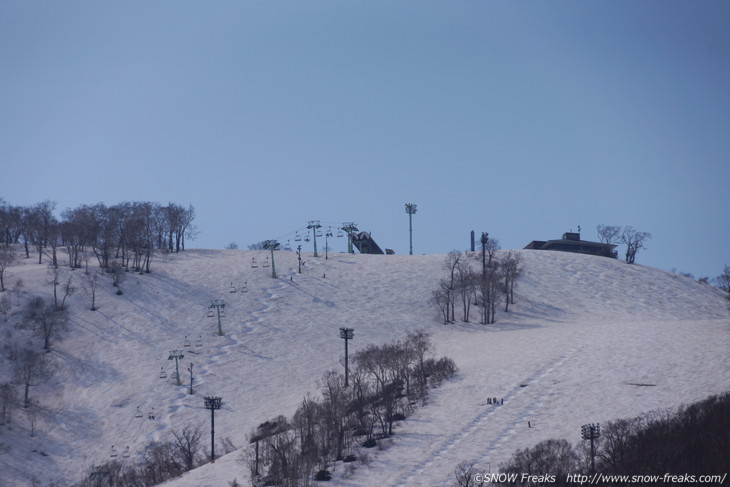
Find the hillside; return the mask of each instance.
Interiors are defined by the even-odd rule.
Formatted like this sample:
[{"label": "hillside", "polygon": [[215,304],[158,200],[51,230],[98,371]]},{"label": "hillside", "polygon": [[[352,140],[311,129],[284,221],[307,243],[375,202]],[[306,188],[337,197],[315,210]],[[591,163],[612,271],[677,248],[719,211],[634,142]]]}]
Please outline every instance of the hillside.
[{"label": "hillside", "polygon": [[[42,486],[57,479],[78,480],[94,465],[109,461],[112,445],[119,453],[129,447],[129,461],[138,460],[151,441],[165,440],[171,429],[202,422],[207,436],[210,414],[203,407],[203,396],[221,395],[225,405],[216,415],[216,437],[228,437],[237,447],[246,445],[246,434],[261,422],[278,414],[291,415],[306,393],[317,394],[317,381],[328,369],[339,369],[344,347],[337,330],[344,325],[355,329],[351,353],[366,345],[402,337],[407,331],[424,329],[431,333],[437,354],[452,357],[460,369],[458,377],[433,391],[428,404],[398,428],[389,450],[370,453],[371,461],[346,479],[338,471],[330,485],[347,486],[446,485],[460,460],[473,460],[492,470],[515,450],[552,437],[577,438],[582,424],[636,415],[644,411],[683,404],[730,389],[730,313],[721,292],[687,278],[656,269],[605,258],[544,251],[521,251],[526,268],[511,312],[498,312],[496,325],[462,324],[444,325],[429,298],[443,274],[444,255],[390,256],[331,254],[329,260],[304,255],[303,274],[297,274],[297,254],[289,252],[276,253],[277,280],[271,278],[271,268],[251,268],[251,259],[263,264],[268,252],[194,250],[157,259],[148,275],[128,274],[120,297],[105,276],[97,293],[98,311],[89,311],[90,298],[82,289],[83,271],[73,271],[77,292],[68,299],[72,322],[63,341],[55,343],[52,355],[58,369],[53,379],[30,390],[42,409],[35,437],[30,436],[27,418],[16,408],[11,427],[0,434],[5,450],[0,455],[0,486],[30,486],[35,478]],[[248,486],[248,475],[237,451],[166,484],[175,487],[225,486],[234,478]],[[21,302],[33,296],[51,297],[47,266],[34,264],[32,259],[8,270],[8,284],[23,279]],[[23,320],[15,291],[9,291],[14,305],[4,326],[0,383],[10,378],[9,346],[24,343],[26,332],[14,328]],[[225,299],[224,336],[217,336],[217,320],[206,316],[211,299]],[[177,348],[186,354],[180,365],[183,386],[175,386],[169,352]],[[194,363],[195,395],[187,395],[189,364]],[[504,398],[504,407],[487,406],[486,397]],[[229,293],[231,283],[249,291]],[[183,347],[186,335],[192,346]],[[144,417],[134,417],[138,407]]]}]

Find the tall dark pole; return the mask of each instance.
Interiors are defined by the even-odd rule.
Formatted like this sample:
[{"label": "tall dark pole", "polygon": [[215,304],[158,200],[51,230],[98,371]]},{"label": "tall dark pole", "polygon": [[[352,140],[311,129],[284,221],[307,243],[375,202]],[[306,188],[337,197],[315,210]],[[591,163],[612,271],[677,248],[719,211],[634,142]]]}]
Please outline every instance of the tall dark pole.
[{"label": "tall dark pole", "polygon": [[340,337],[345,340],[345,387],[349,386],[349,377],[348,354],[348,340],[353,339],[354,335],[354,329],[350,328],[346,328],[342,327],[340,330]]},{"label": "tall dark pole", "polygon": [[409,251],[409,255],[413,255],[412,234],[412,215],[416,213],[417,209],[416,210],[417,204],[407,203],[405,206],[406,212],[409,216],[409,240],[410,244]]},{"label": "tall dark pole", "polygon": [[222,401],[221,397],[204,397],[205,404],[205,408],[211,410],[211,463],[215,463],[214,444],[214,413],[216,409],[221,409]]},{"label": "tall dark pole", "polygon": [[600,437],[600,424],[589,424],[581,426],[581,435],[583,440],[589,439],[591,443],[591,459],[592,473],[595,473],[595,451],[594,440]]},{"label": "tall dark pole", "polygon": [[482,249],[483,271],[483,275],[482,273],[483,279],[486,274],[486,247],[488,240],[488,233],[486,232],[482,232],[481,239]]},{"label": "tall dark pole", "polygon": [[302,262],[301,255],[301,245],[298,245],[297,249],[298,261],[298,273],[300,274],[302,273],[301,268],[301,260]]}]

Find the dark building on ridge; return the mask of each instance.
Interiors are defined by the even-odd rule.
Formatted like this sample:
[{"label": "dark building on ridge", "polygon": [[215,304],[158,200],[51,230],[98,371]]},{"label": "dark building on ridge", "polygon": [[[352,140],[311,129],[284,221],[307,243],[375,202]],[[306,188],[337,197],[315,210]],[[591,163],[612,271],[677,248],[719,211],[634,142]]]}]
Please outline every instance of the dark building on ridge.
[{"label": "dark building on ridge", "polygon": [[599,242],[584,241],[580,239],[580,233],[565,232],[560,240],[556,240],[540,241],[534,240],[524,247],[525,249],[548,250],[560,251],[578,253],[617,258],[616,245],[599,243]]}]

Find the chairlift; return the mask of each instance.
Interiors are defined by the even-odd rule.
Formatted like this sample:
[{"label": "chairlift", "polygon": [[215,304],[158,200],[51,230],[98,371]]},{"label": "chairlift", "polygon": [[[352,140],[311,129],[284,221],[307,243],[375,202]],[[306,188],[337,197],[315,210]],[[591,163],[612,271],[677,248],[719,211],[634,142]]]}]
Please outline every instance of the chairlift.
[{"label": "chairlift", "polygon": [[221,306],[219,313],[219,315],[221,318],[226,316],[225,313],[224,309]]},{"label": "chairlift", "polygon": [[130,456],[130,450],[129,446],[127,446],[122,454],[122,457],[125,458],[129,458]]},{"label": "chairlift", "polygon": [[284,251],[291,251],[292,249],[292,248],[289,241],[287,241],[287,242],[284,246]]},{"label": "chairlift", "polygon": [[231,283],[229,288],[229,292],[232,293],[238,292],[237,291],[236,285],[235,287],[233,283]]},{"label": "chairlift", "polygon": [[341,230],[343,229],[338,229],[338,231],[336,235],[338,237],[343,237],[344,235],[343,231]]},{"label": "chairlift", "polygon": [[154,420],[155,418],[154,407],[152,407],[149,414],[148,415],[148,419],[150,420]]},{"label": "chairlift", "polygon": [[317,230],[316,235],[318,237],[322,237],[323,235],[321,230]]},{"label": "chairlift", "polygon": [[116,449],[112,444],[111,450],[110,457],[114,458],[118,456],[118,454]]},{"label": "chairlift", "polygon": [[267,256],[264,262],[263,261],[263,266],[264,268],[268,268],[270,266],[269,262],[269,258]]},{"label": "chairlift", "polygon": [[246,281],[241,288],[241,292],[248,292],[248,290],[247,281]]},{"label": "chairlift", "polygon": [[137,406],[136,409],[134,417],[137,418],[142,418],[143,416],[142,412],[139,406]]},{"label": "chairlift", "polygon": [[202,339],[202,335],[200,335],[198,340],[196,340],[195,346],[198,347],[202,347],[203,344]]},{"label": "chairlift", "polygon": [[189,341],[187,334],[184,339],[183,347],[190,347],[191,345],[190,339]]},{"label": "chairlift", "polygon": [[160,379],[166,379],[168,377],[166,371],[165,372],[164,367],[161,367],[160,376],[159,374]]},{"label": "chairlift", "polygon": [[305,242],[309,242],[310,241],[310,237],[308,235],[306,236],[305,236],[304,240]]},{"label": "chairlift", "polygon": [[253,257],[251,263],[251,268],[258,268],[258,263],[257,265],[256,261],[255,257]]},{"label": "chairlift", "polygon": [[302,239],[298,232],[296,232],[295,235],[294,240],[298,242],[302,240]]},{"label": "chairlift", "polygon": [[214,311],[211,309],[213,308],[209,309],[207,313],[207,317],[214,317],[215,315]]}]

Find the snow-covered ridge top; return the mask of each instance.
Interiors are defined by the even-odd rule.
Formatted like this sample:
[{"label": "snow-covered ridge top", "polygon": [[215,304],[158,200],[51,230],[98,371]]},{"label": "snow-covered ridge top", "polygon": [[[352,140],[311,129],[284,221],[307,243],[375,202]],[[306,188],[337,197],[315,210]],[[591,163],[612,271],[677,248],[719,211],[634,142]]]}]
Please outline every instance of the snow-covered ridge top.
[{"label": "snow-covered ridge top", "polygon": [[[592,388],[624,394],[624,382],[659,384],[628,403],[622,400],[575,404],[601,418],[627,415],[661,405],[694,383],[695,387],[675,400],[696,397],[727,387],[730,365],[720,352],[728,350],[730,315],[722,292],[683,276],[607,258],[557,252],[521,250],[525,271],[516,291],[516,303],[508,314],[498,311],[496,325],[462,324],[442,325],[439,311],[429,301],[444,273],[445,255],[364,255],[330,254],[328,260],[303,252],[303,274],[299,274],[295,252],[275,252],[276,280],[271,277],[272,267],[262,267],[269,251],[192,250],[153,260],[151,275],[128,274],[119,297],[105,275],[97,292],[98,311],[92,312],[82,270],[67,271],[79,290],[68,300],[72,324],[52,353],[59,372],[46,384],[31,388],[31,396],[45,408],[36,437],[30,438],[22,412],[15,415],[13,428],[0,436],[10,450],[0,456],[0,479],[9,485],[28,486],[33,476],[44,483],[60,478],[77,481],[93,465],[108,461],[112,444],[120,451],[130,446],[130,461],[140,459],[150,441],[165,441],[171,429],[210,420],[201,396],[223,396],[224,407],[216,417],[216,431],[242,447],[251,428],[277,414],[290,415],[306,393],[317,394],[317,381],[326,370],[339,368],[343,351],[337,328],[344,326],[356,329],[351,352],[369,343],[379,343],[402,337],[408,330],[425,329],[432,333],[437,353],[455,358],[462,377],[435,393],[430,407],[421,412],[421,426],[453,439],[465,428],[457,422],[459,405],[475,407],[484,391],[508,395],[517,381],[562,381],[569,392],[575,383]],[[235,477],[245,485],[247,473],[234,454],[170,483],[176,487],[224,485]],[[24,280],[22,300],[34,295],[51,297],[46,264],[38,265],[31,259],[9,269],[8,283]],[[612,375],[593,384],[584,373],[582,350],[588,343],[614,357],[622,349],[625,370],[597,352],[591,357],[600,364],[605,358]],[[571,407],[542,420],[544,436],[570,426]],[[206,316],[211,299],[226,299],[223,336],[217,336],[217,319]],[[501,452],[528,445],[537,438],[510,433],[506,426]],[[664,379],[663,350],[673,346],[668,337],[684,344],[674,352],[673,380]],[[394,463],[377,485],[395,484],[407,475],[404,461]],[[336,478],[332,485],[375,485],[364,479],[379,475],[374,464],[350,481]],[[177,387],[171,378],[175,363],[167,358],[175,348],[186,352],[180,367],[183,385]],[[194,363],[195,395],[187,395],[188,364]],[[26,345],[26,333],[12,329],[9,344]],[[439,475],[450,476],[451,459],[443,454]],[[547,393],[529,399],[549,403],[564,400]],[[19,306],[9,316],[10,327],[22,320]],[[1,363],[0,382],[9,379],[8,360]],[[406,440],[391,450],[396,457],[409,447]],[[484,458],[468,448],[453,455]],[[516,389],[514,402],[530,397]],[[418,432],[405,425],[403,435]],[[460,414],[466,418],[474,411],[465,408]],[[134,417],[138,407],[145,417]],[[192,347],[183,347],[186,335]],[[41,450],[49,456],[27,453]],[[160,379],[161,367],[169,377]],[[155,420],[146,419],[154,409]],[[250,267],[254,257],[260,266]]]}]

